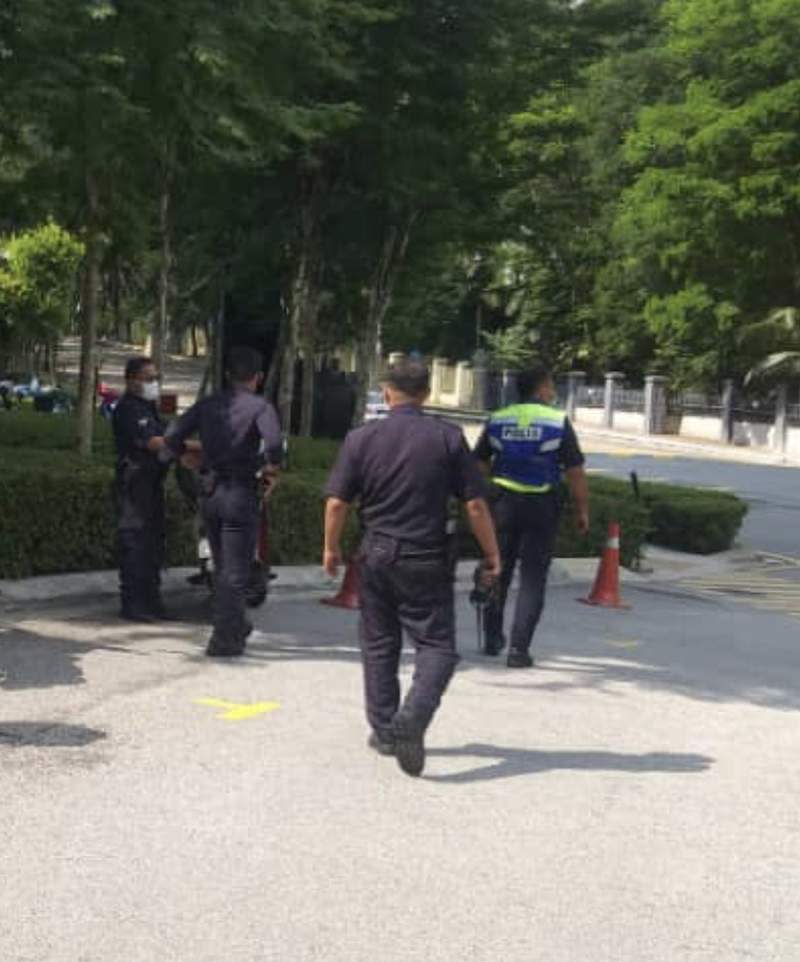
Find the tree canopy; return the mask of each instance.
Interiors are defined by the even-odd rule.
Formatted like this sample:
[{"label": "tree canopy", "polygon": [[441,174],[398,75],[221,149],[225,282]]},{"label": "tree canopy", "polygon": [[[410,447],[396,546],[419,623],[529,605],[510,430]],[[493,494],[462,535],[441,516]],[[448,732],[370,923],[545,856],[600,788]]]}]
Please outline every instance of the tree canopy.
[{"label": "tree canopy", "polygon": [[[799,0],[356,0],[246,0],[223,6],[206,1],[17,0],[0,11],[0,228],[7,238],[66,236],[80,259],[80,281],[59,289],[59,326],[79,317],[83,339],[83,412],[88,433],[94,341],[104,331],[130,340],[150,334],[155,355],[207,337],[221,307],[271,352],[270,388],[278,389],[285,418],[302,390],[301,430],[310,431],[313,379],[295,380],[296,367],[344,345],[356,348],[364,387],[384,352],[411,349],[461,358],[487,347],[497,365],[519,365],[536,358],[560,368],[623,369],[633,378],[658,369],[680,382],[702,385],[747,372],[764,359],[762,339],[741,332],[800,305],[800,82],[795,40],[800,30]],[[11,261],[0,274],[0,327],[7,352],[55,331],[21,296]],[[773,323],[769,354],[793,348]]]}]

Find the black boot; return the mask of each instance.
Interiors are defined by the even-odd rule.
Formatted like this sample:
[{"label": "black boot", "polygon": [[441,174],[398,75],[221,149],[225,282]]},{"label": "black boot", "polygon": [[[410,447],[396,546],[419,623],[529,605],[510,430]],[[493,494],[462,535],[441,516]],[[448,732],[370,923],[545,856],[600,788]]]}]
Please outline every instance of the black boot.
[{"label": "black boot", "polygon": [[395,753],[400,768],[407,774],[414,777],[418,776],[422,773],[425,763],[424,728],[401,711],[395,717],[392,724],[392,733],[395,744]]},{"label": "black boot", "polygon": [[511,649],[507,657],[507,667],[512,668],[528,668],[533,667],[534,661],[529,652]]}]

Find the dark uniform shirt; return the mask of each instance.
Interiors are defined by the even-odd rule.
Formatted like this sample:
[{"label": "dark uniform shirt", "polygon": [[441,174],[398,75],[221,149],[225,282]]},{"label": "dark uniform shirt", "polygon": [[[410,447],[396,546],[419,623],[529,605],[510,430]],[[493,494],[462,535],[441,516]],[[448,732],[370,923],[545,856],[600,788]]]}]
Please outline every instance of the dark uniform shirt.
[{"label": "dark uniform shirt", "polygon": [[349,503],[359,498],[361,522],[369,533],[379,534],[415,545],[437,548],[445,543],[449,500],[452,496],[466,502],[485,495],[484,483],[459,428],[423,413],[414,405],[394,407],[386,419],[371,422],[350,432],[344,442],[326,489],[326,494]]},{"label": "dark uniform shirt", "polygon": [[[574,429],[570,421],[566,419],[564,425],[564,434],[557,455],[559,465],[565,470],[582,466],[585,462],[585,458],[582,452]],[[492,447],[488,431],[484,429],[474,450],[475,457],[481,461],[491,461],[496,453]]]},{"label": "dark uniform shirt", "polygon": [[119,464],[126,458],[133,460],[143,460],[144,453],[156,461],[156,454],[147,451],[147,443],[154,437],[164,436],[165,426],[159,415],[156,404],[126,391],[113,410],[112,425],[118,460]]},{"label": "dark uniform shirt", "polygon": [[185,439],[198,432],[203,450],[203,459],[206,466],[217,471],[223,470],[254,474],[265,463],[280,464],[282,456],[282,439],[278,417],[272,405],[262,396],[245,389],[232,389],[215,394],[201,400],[186,411],[170,428],[167,435],[167,445],[175,455],[183,453]]}]

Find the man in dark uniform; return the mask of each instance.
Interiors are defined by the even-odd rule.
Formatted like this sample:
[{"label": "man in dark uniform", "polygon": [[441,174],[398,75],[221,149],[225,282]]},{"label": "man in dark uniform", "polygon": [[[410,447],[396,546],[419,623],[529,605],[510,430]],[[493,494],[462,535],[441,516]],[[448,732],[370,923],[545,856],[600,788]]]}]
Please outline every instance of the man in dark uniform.
[{"label": "man in dark uniform", "polygon": [[493,491],[491,502],[501,553],[503,570],[498,589],[484,614],[485,654],[498,655],[507,644],[503,632],[504,607],[516,564],[520,561],[520,582],[507,665],[513,668],[532,667],[533,661],[530,652],[533,636],[543,611],[547,578],[555,545],[560,516],[559,493],[561,471],[565,471],[575,505],[576,523],[583,534],[589,529],[588,489],[583,457],[572,425],[564,414],[553,406],[556,395],[552,377],[547,370],[540,368],[518,375],[518,391],[521,403],[499,410],[492,415],[475,449],[476,457],[489,467]]},{"label": "man in dark uniform", "polygon": [[[351,503],[358,499],[364,532],[358,562],[361,626],[367,717],[372,729],[369,745],[383,754],[395,754],[403,771],[418,776],[424,767],[424,735],[458,662],[455,639],[453,572],[447,536],[448,502],[452,496],[464,502],[472,529],[484,553],[488,579],[500,576],[499,553],[488,506],[484,498],[484,483],[459,428],[423,414],[421,408],[429,393],[429,372],[423,363],[406,361],[390,369],[383,392],[391,411],[386,419],[373,421],[349,433],[328,482],[323,566],[334,577],[341,562],[340,540]],[[404,628],[417,649],[413,682],[401,706],[398,673]]]},{"label": "man in dark uniform", "polygon": [[121,605],[121,617],[135,621],[151,621],[164,615],[160,591],[160,573],[164,558],[165,527],[163,485],[166,467],[159,459],[159,452],[164,448],[164,425],[159,416],[157,405],[159,394],[158,372],[149,357],[135,357],[128,361],[125,368],[126,390],[113,411],[112,423],[117,455],[115,489],[117,512]]},{"label": "man in dark uniform", "polygon": [[204,489],[203,515],[213,557],[215,596],[214,628],[206,653],[213,657],[234,657],[244,653],[246,639],[252,628],[245,615],[245,597],[250,579],[257,537],[259,513],[258,484],[272,485],[282,459],[282,438],[278,419],[273,406],[257,393],[263,377],[261,354],[249,348],[235,346],[230,352],[228,368],[230,388],[201,400],[183,414],[168,431],[166,442],[173,455],[183,454],[189,436],[197,431],[202,446],[203,460],[202,484]]}]

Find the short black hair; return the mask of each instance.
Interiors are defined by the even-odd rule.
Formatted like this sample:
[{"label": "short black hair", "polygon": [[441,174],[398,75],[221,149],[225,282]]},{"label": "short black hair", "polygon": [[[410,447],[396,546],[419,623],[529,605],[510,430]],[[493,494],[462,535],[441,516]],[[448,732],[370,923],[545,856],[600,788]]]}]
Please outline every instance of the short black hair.
[{"label": "short black hair", "polygon": [[125,376],[126,380],[132,379],[137,377],[145,367],[154,363],[151,357],[144,356],[136,356],[128,359],[125,366]]},{"label": "short black hair", "polygon": [[548,380],[552,380],[552,373],[547,367],[539,365],[518,373],[517,378],[517,387],[519,398],[523,401],[535,396],[538,391]]},{"label": "short black hair", "polygon": [[227,370],[230,378],[233,382],[240,383],[246,382],[251,380],[263,371],[263,355],[257,350],[247,346],[233,346],[229,352]]},{"label": "short black hair", "polygon": [[391,388],[411,398],[422,398],[430,392],[430,371],[427,365],[420,361],[404,359],[390,366],[383,379],[384,383]]}]

